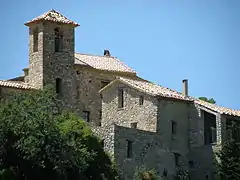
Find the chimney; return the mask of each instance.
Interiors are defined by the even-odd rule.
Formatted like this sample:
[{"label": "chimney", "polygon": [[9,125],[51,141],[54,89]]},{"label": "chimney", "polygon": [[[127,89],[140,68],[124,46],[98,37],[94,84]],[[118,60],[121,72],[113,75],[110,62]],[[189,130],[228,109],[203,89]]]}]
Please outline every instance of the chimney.
[{"label": "chimney", "polygon": [[29,68],[25,68],[23,69],[24,73],[24,76],[28,76],[29,72]]},{"label": "chimney", "polygon": [[110,56],[110,51],[108,50],[104,50],[104,56],[106,56],[110,57],[111,55]]},{"label": "chimney", "polygon": [[188,81],[189,80],[186,79],[182,80],[183,89],[182,93],[184,96],[188,96]]}]

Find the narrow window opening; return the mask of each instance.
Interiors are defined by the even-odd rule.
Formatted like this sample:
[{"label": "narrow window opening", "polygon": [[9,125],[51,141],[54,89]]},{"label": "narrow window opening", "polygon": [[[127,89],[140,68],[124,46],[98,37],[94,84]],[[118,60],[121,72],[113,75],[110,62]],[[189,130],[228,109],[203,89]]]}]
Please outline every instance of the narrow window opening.
[{"label": "narrow window opening", "polygon": [[123,89],[119,89],[118,92],[118,106],[119,108],[123,108],[124,106],[124,93]]},{"label": "narrow window opening", "polygon": [[83,117],[86,122],[90,122],[90,112],[88,111],[83,111]]},{"label": "narrow window opening", "polygon": [[62,88],[62,80],[59,78],[57,78],[56,81],[56,92],[57,94],[61,94]]},{"label": "narrow window opening", "polygon": [[99,113],[100,121],[102,118],[102,111],[100,109]]},{"label": "narrow window opening", "polygon": [[61,52],[63,48],[63,36],[60,32],[59,28],[55,28],[54,32],[55,34],[55,52]]},{"label": "narrow window opening", "polygon": [[137,127],[137,122],[133,122],[135,123],[131,123],[131,128],[132,128],[136,129]]},{"label": "narrow window opening", "polygon": [[127,140],[127,157],[130,158],[131,158],[133,154],[132,153],[132,146],[133,142],[129,140]]},{"label": "narrow window opening", "polygon": [[104,147],[104,141],[106,140],[102,139],[101,141],[101,145],[103,149]]},{"label": "narrow window opening", "polygon": [[170,131],[172,131],[172,135],[176,135],[177,131],[177,123],[173,121],[172,122],[172,128],[171,126],[172,130]]},{"label": "narrow window opening", "polygon": [[33,34],[33,52],[37,52],[38,50],[38,28],[35,28]]},{"label": "narrow window opening", "polygon": [[179,167],[180,164],[179,161],[180,154],[176,153],[174,153],[175,165],[177,167]]},{"label": "narrow window opening", "polygon": [[77,86],[76,91],[76,99],[78,100],[80,97],[80,88],[81,87]]},{"label": "narrow window opening", "polygon": [[143,105],[144,101],[144,96],[140,95],[139,98],[139,105]]}]

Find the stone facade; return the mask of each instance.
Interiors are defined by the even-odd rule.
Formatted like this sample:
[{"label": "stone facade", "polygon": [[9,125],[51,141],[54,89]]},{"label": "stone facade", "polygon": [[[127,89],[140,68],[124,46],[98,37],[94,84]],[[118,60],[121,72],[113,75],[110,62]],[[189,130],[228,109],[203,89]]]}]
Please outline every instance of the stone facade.
[{"label": "stone facade", "polygon": [[[75,52],[74,35],[74,27],[67,25],[61,24],[57,24],[43,21],[29,25],[29,70],[28,74],[29,84],[36,88],[43,88],[43,86],[48,85],[56,86],[56,81],[58,78],[61,82],[60,86],[65,87],[61,89],[61,97],[64,102],[66,106],[72,107],[75,106],[76,90],[76,78],[74,68],[74,56]],[[58,39],[60,48],[57,52],[55,45],[56,38],[62,38],[61,41]],[[36,51],[34,49],[34,39],[38,39]],[[62,37],[57,37],[56,33],[60,33]]]},{"label": "stone facade", "polygon": [[[156,132],[157,118],[158,107],[157,106],[157,98],[155,98],[135,90],[123,84],[114,84],[109,88],[105,91],[102,91],[102,126],[106,126],[114,122],[118,125],[126,127],[131,127],[131,123],[137,123],[137,129],[148,131]],[[124,107],[119,109],[118,104],[118,90],[123,88],[124,94]],[[144,97],[142,106],[139,103],[139,99],[141,96]]]},{"label": "stone facade", "polygon": [[124,74],[97,70],[78,65],[78,66],[75,67],[76,74],[77,88],[76,86],[77,92],[76,98],[77,102],[76,108],[78,115],[83,116],[82,112],[85,111],[89,111],[90,113],[90,120],[89,118],[90,123],[98,126],[101,125],[102,113],[102,98],[100,93],[99,92],[102,88],[112,81],[116,79],[117,76],[129,76],[128,74]]},{"label": "stone facade", "polygon": [[[225,136],[226,123],[228,119],[240,120],[240,111],[231,110],[207,103],[188,96],[187,80],[184,80],[184,94],[157,85],[142,79],[136,75],[135,71],[125,65],[116,58],[110,56],[110,51],[104,50],[104,56],[80,55],[75,54],[75,36],[74,31],[77,24],[63,16],[57,12],[53,10],[25,24],[29,27],[29,67],[24,69],[24,77],[14,79],[7,81],[0,81],[0,98],[3,97],[11,96],[12,92],[34,89],[41,89],[48,84],[55,87],[66,108],[70,108],[90,124],[94,133],[100,137],[104,142],[104,149],[113,155],[118,165],[123,179],[128,180],[132,180],[135,169],[139,166],[143,166],[156,169],[159,175],[167,175],[169,179],[172,179],[178,166],[182,166],[189,169],[193,179],[213,179],[213,174],[215,170],[213,162],[215,152],[220,148]],[[124,81],[118,80],[125,77]],[[59,43],[57,47],[55,43]]]}]

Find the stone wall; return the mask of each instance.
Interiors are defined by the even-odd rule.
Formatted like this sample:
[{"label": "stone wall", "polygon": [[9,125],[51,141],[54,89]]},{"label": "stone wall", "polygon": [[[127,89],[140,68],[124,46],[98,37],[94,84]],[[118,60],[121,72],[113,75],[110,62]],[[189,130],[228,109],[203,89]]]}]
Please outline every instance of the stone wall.
[{"label": "stone wall", "polygon": [[93,125],[99,126],[101,121],[101,113],[102,109],[101,96],[99,93],[99,89],[100,90],[102,85],[101,81],[107,82],[108,81],[109,82],[115,79],[115,75],[110,73],[106,73],[99,71],[95,70],[91,70],[88,68],[81,67],[77,67],[76,69],[76,73],[77,87],[76,85],[77,93],[76,98],[77,102],[76,107],[77,111],[80,116],[83,116],[82,112],[85,111],[89,111],[90,113],[90,123],[95,124]]},{"label": "stone wall", "polygon": [[[180,101],[162,98],[163,99],[159,99],[158,104],[158,122],[157,127],[158,132],[162,137],[164,141],[164,144],[172,151],[180,154],[183,156],[188,153],[189,149],[189,119],[188,121],[190,110],[190,103],[186,101]],[[172,133],[172,123],[176,123],[176,134]]]},{"label": "stone wall", "polygon": [[[115,134],[114,137],[115,150],[114,151],[114,156],[119,167],[125,180],[132,180],[135,171],[137,167],[144,166],[151,169],[155,169],[160,176],[163,175],[164,170],[166,170],[168,175],[169,179],[175,174],[175,164],[174,155],[166,149],[165,149],[161,138],[156,133],[152,132],[144,131],[136,129],[119,126],[116,125],[114,129]],[[132,141],[132,156],[127,158],[128,145],[128,141]]]},{"label": "stone wall", "polygon": [[25,90],[16,88],[2,87],[0,85],[0,100],[2,98],[6,98],[13,95],[14,93],[18,92],[27,91]]},{"label": "stone wall", "polygon": [[[119,125],[126,127],[131,127],[131,123],[137,123],[137,129],[149,131],[156,132],[157,116],[157,99],[153,97],[146,94],[140,92],[121,83],[115,83],[102,92],[102,118],[103,116],[102,125],[107,126],[113,122]],[[123,87],[124,95],[123,93],[124,103],[124,107],[119,109],[118,104],[118,89]],[[144,97],[143,105],[139,105],[139,99],[140,95]]]}]

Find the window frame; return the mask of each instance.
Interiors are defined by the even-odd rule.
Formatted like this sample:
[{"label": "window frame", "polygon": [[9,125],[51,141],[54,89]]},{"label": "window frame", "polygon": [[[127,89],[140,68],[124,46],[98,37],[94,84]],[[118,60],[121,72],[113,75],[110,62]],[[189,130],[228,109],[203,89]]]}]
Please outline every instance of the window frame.
[{"label": "window frame", "polygon": [[60,78],[56,78],[55,82],[56,80],[55,84],[56,82],[56,85],[55,90],[56,94],[62,94],[62,79]]},{"label": "window frame", "polygon": [[124,89],[122,88],[118,88],[118,107],[119,109],[124,108]]},{"label": "window frame", "polygon": [[131,125],[131,128],[137,129],[137,126],[138,122],[133,122],[129,125]]},{"label": "window frame", "polygon": [[39,37],[39,31],[37,26],[35,29],[34,27],[33,34],[33,52],[38,52],[38,44],[39,40],[38,35]]},{"label": "window frame", "polygon": [[145,96],[141,95],[139,97],[139,105],[142,106],[143,106],[144,102],[144,97]]},{"label": "window frame", "polygon": [[101,80],[101,89],[108,85],[110,82],[111,81],[105,80]]},{"label": "window frame", "polygon": [[63,34],[61,32],[59,27],[56,27],[54,30],[54,52],[63,52]]},{"label": "window frame", "polygon": [[84,110],[83,113],[83,118],[86,122],[90,122],[90,111]]},{"label": "window frame", "polygon": [[174,154],[174,158],[175,166],[178,167],[180,166],[180,162],[179,159],[181,155],[178,153],[172,153]]},{"label": "window frame", "polygon": [[172,120],[171,123],[171,133],[172,135],[176,135],[177,133],[177,122]]},{"label": "window frame", "polygon": [[127,158],[132,158],[133,156],[133,141],[127,139],[126,142],[127,140]]}]

